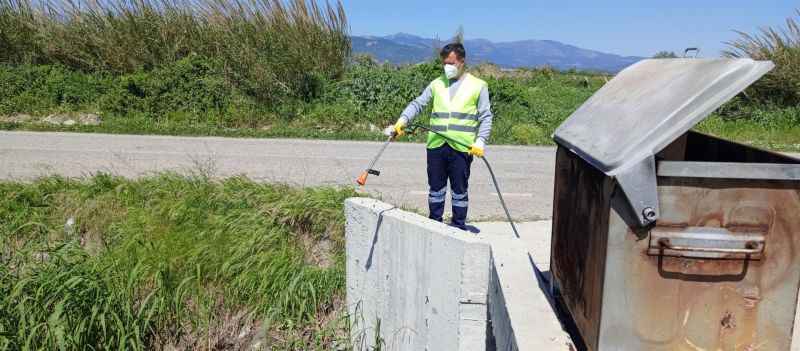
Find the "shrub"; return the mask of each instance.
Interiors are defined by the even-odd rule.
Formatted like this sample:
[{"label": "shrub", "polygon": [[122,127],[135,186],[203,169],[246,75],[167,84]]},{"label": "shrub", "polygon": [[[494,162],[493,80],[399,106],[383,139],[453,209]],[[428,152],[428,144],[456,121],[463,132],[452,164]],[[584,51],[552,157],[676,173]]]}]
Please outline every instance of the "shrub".
[{"label": "shrub", "polygon": [[325,101],[330,104],[345,102],[356,107],[362,114],[360,119],[376,122],[393,122],[408,103],[419,95],[427,85],[440,74],[440,67],[432,62],[403,67],[396,67],[389,65],[378,65],[368,60],[362,60],[351,66],[341,80],[332,84],[326,88]]},{"label": "shrub", "polygon": [[512,127],[511,131],[512,137],[515,143],[526,145],[532,144],[536,144],[547,143],[549,137],[545,131],[541,128],[535,125],[529,124],[520,124]]},{"label": "shrub", "polygon": [[678,56],[672,51],[660,51],[653,55],[653,58],[659,59],[670,58],[678,58]]},{"label": "shrub", "polygon": [[188,112],[198,114],[218,114],[227,109],[237,92],[225,81],[223,76],[213,61],[207,58],[196,55],[191,55],[172,64],[150,71],[139,71],[132,74],[124,75],[115,80],[115,84],[111,93],[104,97],[103,104],[104,110],[122,114],[133,112],[141,112],[154,116],[175,112]]},{"label": "shrub", "polygon": [[56,111],[66,111],[89,110],[118,115],[142,114],[152,119],[163,119],[167,116],[185,115],[197,119],[210,119],[223,115],[232,119],[255,108],[252,97],[245,96],[228,82],[215,61],[198,55],[190,55],[182,59],[149,71],[141,70],[133,73],[114,76],[100,73],[86,73],[69,69],[60,65],[34,65],[0,66],[0,85],[7,88],[0,90],[0,114],[27,113],[41,115]]},{"label": "shrub", "polygon": [[92,75],[73,71],[59,65],[45,65],[35,66],[29,65],[11,66],[1,65],[0,70],[0,86],[4,87],[0,92],[0,113],[12,113],[17,112],[40,113],[55,109],[74,110],[93,104],[110,87],[109,80],[99,75]]}]

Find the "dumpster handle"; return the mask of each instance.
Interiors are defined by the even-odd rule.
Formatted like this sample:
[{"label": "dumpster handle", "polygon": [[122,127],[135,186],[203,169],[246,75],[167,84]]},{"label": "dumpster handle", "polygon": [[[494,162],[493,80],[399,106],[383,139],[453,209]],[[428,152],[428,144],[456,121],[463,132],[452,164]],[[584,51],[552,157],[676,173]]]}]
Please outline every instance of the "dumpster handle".
[{"label": "dumpster handle", "polygon": [[759,243],[755,241],[748,241],[746,244],[744,249],[726,248],[708,248],[684,246],[673,246],[668,238],[661,238],[657,241],[661,247],[665,249],[680,251],[709,252],[716,253],[739,254],[757,254],[761,253],[763,249]]},{"label": "dumpster handle", "polygon": [[697,58],[697,55],[698,57],[700,51],[699,48],[694,47],[690,47],[685,49],[683,57],[686,58],[687,58],[688,53],[694,51],[695,54],[693,58]]}]

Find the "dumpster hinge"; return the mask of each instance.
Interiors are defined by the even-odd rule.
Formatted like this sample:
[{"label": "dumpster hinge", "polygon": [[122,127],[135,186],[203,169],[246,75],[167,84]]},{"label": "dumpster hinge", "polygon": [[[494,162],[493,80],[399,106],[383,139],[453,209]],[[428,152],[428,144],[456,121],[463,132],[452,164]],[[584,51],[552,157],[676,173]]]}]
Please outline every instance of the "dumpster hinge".
[{"label": "dumpster hinge", "polygon": [[652,155],[635,164],[615,176],[617,182],[622,189],[633,212],[638,221],[640,226],[644,227],[656,221],[660,215],[658,200],[657,183],[655,159]]}]

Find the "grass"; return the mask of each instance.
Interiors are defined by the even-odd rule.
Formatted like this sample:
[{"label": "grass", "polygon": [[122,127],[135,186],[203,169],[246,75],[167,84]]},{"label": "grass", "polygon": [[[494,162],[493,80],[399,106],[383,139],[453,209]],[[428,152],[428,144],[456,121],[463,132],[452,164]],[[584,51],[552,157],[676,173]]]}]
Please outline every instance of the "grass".
[{"label": "grass", "polygon": [[800,107],[783,107],[772,105],[763,105],[753,104],[744,96],[737,96],[695,127],[696,130],[758,147],[780,151],[796,152],[800,151]]},{"label": "grass", "polygon": [[[381,128],[394,122],[407,103],[419,94],[430,81],[442,73],[440,62],[433,61],[404,67],[381,65],[364,56],[351,57],[347,20],[341,4],[321,7],[302,0],[208,0],[66,1],[0,0],[0,87],[0,128],[10,130],[73,131],[114,133],[381,140]],[[779,67],[697,128],[703,131],[738,141],[785,151],[800,151],[797,61],[798,23],[790,17],[785,28],[769,29],[731,43],[730,56],[774,60]],[[546,68],[505,72],[492,65],[481,65],[470,69],[488,82],[495,117],[491,144],[550,145],[553,130],[609,79],[608,75],[573,71],[559,72]],[[67,126],[13,121],[16,114],[27,114],[39,119],[52,114],[88,113],[97,113],[104,118],[101,126]]]},{"label": "grass", "polygon": [[277,103],[290,98],[303,98],[315,95],[321,80],[338,78],[342,73],[350,53],[347,19],[341,3],[323,6],[303,0],[240,0],[228,1],[206,0],[120,0],[102,1],[80,0],[0,0],[0,63],[12,65],[37,64],[58,65],[84,72],[127,74],[164,67],[194,55],[217,59],[216,66],[227,83],[246,92],[260,102]]},{"label": "grass", "polygon": [[[341,6],[319,8],[303,1],[252,0],[221,3],[211,0],[194,3],[179,1],[104,2],[100,4],[76,2],[45,2],[37,9],[27,0],[4,0],[0,4],[0,42],[10,48],[0,60],[0,107],[0,129],[20,130],[247,137],[285,137],[335,139],[382,140],[381,128],[394,122],[404,107],[442,70],[438,61],[402,67],[378,64],[364,56],[350,58],[345,17]],[[561,72],[546,68],[506,72],[493,65],[481,65],[470,69],[488,82],[495,117],[491,144],[552,145],[550,137],[554,129],[611,77],[607,75],[573,71]],[[731,45],[738,50],[729,54],[774,59],[780,67],[735,101],[721,109],[697,129],[726,138],[783,151],[800,151],[798,127],[800,108],[783,98],[773,101],[758,96],[791,96],[772,92],[794,93],[796,23],[790,19],[784,34],[770,28],[760,36],[746,36]],[[101,126],[70,126],[15,122],[7,117],[25,113],[40,119],[51,114],[71,114],[84,112],[98,113],[104,118]],[[52,47],[44,44],[42,37],[59,44]],[[146,47],[136,52],[112,49]],[[409,140],[422,141],[422,135]]]},{"label": "grass", "polygon": [[[438,65],[431,63],[405,67],[382,66],[365,60],[350,66],[340,80],[325,83],[320,97],[307,102],[297,100],[276,106],[260,105],[250,96],[227,84],[212,60],[199,56],[190,56],[167,67],[125,75],[88,74],[71,70],[61,66],[0,66],[0,82],[11,88],[0,92],[0,115],[26,113],[36,116],[81,112],[99,112],[104,119],[100,126],[67,126],[36,123],[0,122],[0,129],[20,130],[242,137],[280,137],[361,140],[382,140],[381,128],[393,122],[408,101],[414,98],[438,72]],[[552,145],[550,136],[556,127],[608,80],[608,76],[574,72],[558,72],[547,69],[525,70],[509,73],[487,64],[473,69],[489,83],[495,118],[491,143],[495,144]],[[730,139],[782,151],[800,151],[800,108],[755,104],[740,96],[724,106],[696,129]],[[421,135],[406,140],[422,142]]]},{"label": "grass", "polygon": [[[347,348],[349,323],[343,313],[344,271],[342,201],[354,191],[328,188],[301,189],[255,183],[241,177],[218,181],[201,174],[189,177],[167,174],[132,181],[101,174],[82,181],[51,176],[31,183],[1,182],[0,191],[0,349],[210,349],[247,347],[255,342],[268,349],[316,349]],[[324,7],[302,0],[140,0],[134,1],[0,0],[0,116],[66,114],[97,111],[104,119],[100,126],[70,126],[0,121],[0,129],[115,133],[381,140],[381,128],[395,120],[404,106],[442,71],[437,61],[403,67],[380,65],[366,58],[351,59],[347,20],[341,3]],[[800,152],[800,109],[798,103],[798,25],[790,18],[784,30],[767,29],[732,43],[729,55],[774,60],[779,68],[696,127],[701,131],[771,149]],[[495,117],[492,144],[549,144],[552,131],[611,77],[583,72],[557,72],[546,68],[505,72],[489,64],[471,68],[489,83]]]},{"label": "grass", "polygon": [[[395,120],[406,103],[418,95],[429,81],[439,73],[439,65],[431,63],[401,68],[364,63],[351,65],[340,80],[327,82],[322,88],[320,96],[310,101],[297,100],[277,105],[262,105],[242,90],[225,83],[225,78],[213,60],[199,56],[189,56],[167,67],[121,75],[79,72],[57,65],[0,66],[0,82],[10,88],[0,92],[0,114],[8,116],[21,113],[37,116],[77,112],[98,112],[105,119],[100,127],[67,127],[5,122],[3,129],[61,130],[120,133],[143,133],[197,135],[309,137],[340,139],[351,138],[373,140],[381,138],[379,130]],[[494,143],[534,144],[546,142],[549,132],[602,84],[606,78],[557,73],[549,70],[530,70],[513,77],[484,74],[490,85],[496,118]]]},{"label": "grass", "polygon": [[800,10],[795,10],[795,17],[790,17],[786,19],[784,27],[770,27],[762,28],[758,33],[750,34],[743,32],[736,32],[740,35],[738,39],[728,43],[729,49],[723,53],[725,56],[734,58],[745,57],[761,60],[770,60],[776,64],[776,68],[752,85],[744,96],[755,102],[777,104],[783,106],[800,106]]},{"label": "grass", "polygon": [[82,181],[49,176],[31,183],[0,182],[0,349],[160,349],[164,348],[201,349],[244,347],[258,339],[266,349],[330,349],[332,344],[346,342],[347,323],[342,312],[344,285],[342,200],[355,195],[352,191],[327,188],[297,189],[284,186],[258,184],[240,177],[216,181],[200,175],[188,177],[166,174],[132,181],[101,174]]}]

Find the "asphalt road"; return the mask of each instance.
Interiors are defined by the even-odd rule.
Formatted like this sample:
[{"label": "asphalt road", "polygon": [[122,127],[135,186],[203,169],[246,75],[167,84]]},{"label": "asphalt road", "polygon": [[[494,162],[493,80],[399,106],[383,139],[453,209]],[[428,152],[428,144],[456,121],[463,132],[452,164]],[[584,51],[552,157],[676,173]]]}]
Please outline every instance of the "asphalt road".
[{"label": "asphalt road", "polygon": [[[66,133],[0,132],[0,179],[30,180],[40,176],[56,174],[72,177],[86,176],[98,172],[106,172],[127,177],[138,177],[166,170],[188,173],[202,172],[217,177],[244,175],[258,181],[287,183],[300,186],[329,185],[355,186],[355,180],[378,150],[381,143],[371,142],[200,137],[145,136]],[[516,221],[551,218],[554,149],[549,147],[490,146],[486,154],[496,174],[505,198]],[[405,207],[427,211],[427,184],[425,166],[425,148],[423,144],[392,143],[376,166],[382,172],[379,177],[371,176],[363,190],[380,197],[385,201]],[[489,175],[482,162],[475,160],[470,181],[470,220],[502,219],[504,215]]]}]

